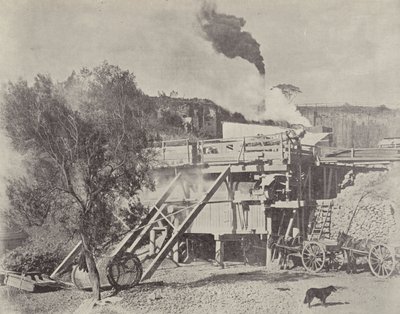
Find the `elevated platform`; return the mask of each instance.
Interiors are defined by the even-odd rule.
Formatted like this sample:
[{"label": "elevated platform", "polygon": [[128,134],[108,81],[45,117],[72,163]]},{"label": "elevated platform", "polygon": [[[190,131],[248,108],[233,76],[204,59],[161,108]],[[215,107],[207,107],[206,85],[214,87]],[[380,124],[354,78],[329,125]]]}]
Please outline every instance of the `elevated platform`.
[{"label": "elevated platform", "polygon": [[347,166],[351,165],[363,167],[379,166],[384,167],[393,162],[400,161],[400,148],[350,148],[328,147],[318,147],[301,144],[301,140],[287,132],[269,135],[249,136],[238,138],[232,138],[191,141],[187,139],[180,140],[166,141],[157,144],[155,148],[157,155],[156,169],[173,168],[200,168],[203,173],[218,173],[227,166],[231,166],[231,173],[252,172],[282,172],[287,171],[290,165],[306,164]]},{"label": "elevated platform", "polygon": [[265,172],[286,171],[289,164],[296,163],[314,163],[315,147],[307,145],[300,145],[298,138],[292,137],[288,132],[269,135],[252,136],[240,138],[215,139],[196,141],[189,141],[188,139],[168,141],[164,141],[158,144],[155,149],[158,155],[157,162],[157,169],[172,167],[183,168],[193,166],[202,168],[204,173],[217,173],[219,168],[223,169],[227,166],[231,166],[231,172]]},{"label": "elevated platform", "polygon": [[368,165],[381,165],[390,164],[391,162],[400,161],[400,148],[351,148],[321,147],[318,152],[319,158],[321,163],[326,164],[351,164],[367,166]]}]

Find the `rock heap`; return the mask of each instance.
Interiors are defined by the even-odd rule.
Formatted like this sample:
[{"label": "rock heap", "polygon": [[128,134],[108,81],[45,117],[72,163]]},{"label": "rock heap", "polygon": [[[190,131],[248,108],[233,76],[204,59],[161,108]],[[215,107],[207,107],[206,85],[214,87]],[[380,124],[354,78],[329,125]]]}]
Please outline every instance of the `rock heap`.
[{"label": "rock heap", "polygon": [[384,172],[376,172],[360,173],[356,177],[353,185],[348,187],[341,191],[334,203],[331,221],[332,221],[331,228],[332,238],[336,238],[339,231],[347,232],[351,218],[352,220],[348,233],[356,238],[371,239],[375,241],[387,243],[394,242],[400,243],[400,188],[400,166],[396,166]]}]

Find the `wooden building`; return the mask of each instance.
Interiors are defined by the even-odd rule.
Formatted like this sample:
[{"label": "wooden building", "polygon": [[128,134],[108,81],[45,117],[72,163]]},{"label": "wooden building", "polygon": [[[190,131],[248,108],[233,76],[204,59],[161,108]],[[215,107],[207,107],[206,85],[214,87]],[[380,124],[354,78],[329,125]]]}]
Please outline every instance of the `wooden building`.
[{"label": "wooden building", "polygon": [[[206,140],[193,143],[176,141],[163,143],[159,149],[160,163],[155,175],[159,178],[160,190],[166,182],[171,181],[178,172],[182,174],[181,179],[182,192],[175,191],[166,202],[166,211],[171,214],[175,212],[174,222],[178,225],[186,218],[185,206],[190,212],[190,204],[195,204],[213,183],[220,173],[229,167],[229,175],[224,184],[218,187],[210,199],[185,232],[187,234],[211,234],[216,242],[216,251],[223,250],[224,241],[241,241],[244,237],[257,235],[260,239],[265,241],[264,248],[269,235],[280,233],[289,237],[306,234],[309,217],[310,207],[315,205],[315,196],[320,194],[320,183],[312,181],[317,167],[315,163],[315,147],[308,145],[303,145],[294,131],[287,131],[276,134],[223,139]],[[147,198],[146,204],[152,204],[156,200]],[[332,197],[332,193],[323,192],[327,198]],[[222,259],[222,254],[216,254]]]},{"label": "wooden building", "polygon": [[[352,184],[357,171],[385,170],[387,164],[393,161],[400,161],[400,153],[398,149],[340,149],[301,144],[302,133],[289,130],[277,134],[216,139],[193,142],[186,140],[162,142],[156,150],[158,154],[158,161],[154,171],[156,183],[156,192],[144,191],[140,197],[143,203],[149,207],[149,213],[134,230],[127,233],[107,258],[113,260],[127,254],[136,253],[145,267],[141,280],[149,279],[164,259],[170,254],[176,262],[190,260],[193,251],[190,244],[196,239],[211,239],[214,258],[223,265],[224,257],[228,252],[224,249],[232,243],[244,244],[251,241],[260,249],[268,266],[274,257],[268,242],[274,238],[299,240],[313,238],[329,237],[330,228],[325,225],[330,222],[325,218],[323,225],[317,228],[315,222],[316,212],[322,213],[324,209],[346,184]],[[53,273],[52,278],[74,260],[80,249],[79,243]]]}]

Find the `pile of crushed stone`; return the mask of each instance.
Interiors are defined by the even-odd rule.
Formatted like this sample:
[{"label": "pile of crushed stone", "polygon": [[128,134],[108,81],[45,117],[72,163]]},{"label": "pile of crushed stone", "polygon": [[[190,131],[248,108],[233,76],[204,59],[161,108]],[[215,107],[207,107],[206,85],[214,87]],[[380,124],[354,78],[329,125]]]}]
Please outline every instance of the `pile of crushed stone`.
[{"label": "pile of crushed stone", "polygon": [[340,231],[347,232],[351,219],[353,218],[348,234],[358,238],[364,238],[386,243],[396,242],[400,244],[400,191],[398,187],[400,184],[400,166],[396,166],[384,172],[370,172],[357,174],[353,185],[342,190],[334,201],[334,207],[332,213],[331,234],[335,239]]}]

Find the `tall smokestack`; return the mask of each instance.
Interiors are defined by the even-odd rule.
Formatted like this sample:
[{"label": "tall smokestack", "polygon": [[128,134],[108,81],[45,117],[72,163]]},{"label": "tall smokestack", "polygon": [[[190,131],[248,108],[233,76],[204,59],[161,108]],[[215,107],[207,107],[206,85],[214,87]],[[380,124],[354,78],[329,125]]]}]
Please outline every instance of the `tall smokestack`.
[{"label": "tall smokestack", "polygon": [[239,18],[232,15],[221,14],[216,12],[216,7],[214,3],[210,3],[204,2],[200,12],[198,15],[198,20],[207,40],[211,41],[214,49],[218,52],[221,53],[230,58],[240,57],[255,65],[261,75],[265,76],[265,67],[263,58],[260,52],[260,44],[252,37],[250,33],[242,31],[241,28],[245,25],[246,21],[242,18]]}]

